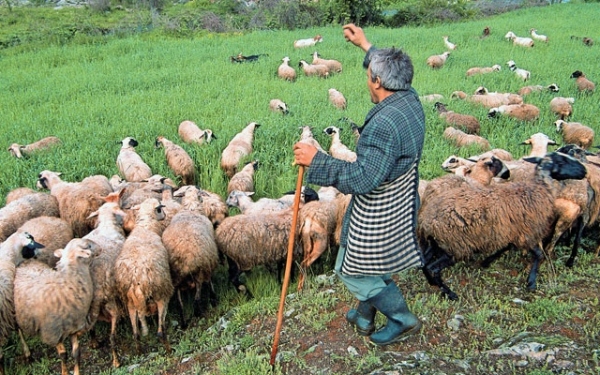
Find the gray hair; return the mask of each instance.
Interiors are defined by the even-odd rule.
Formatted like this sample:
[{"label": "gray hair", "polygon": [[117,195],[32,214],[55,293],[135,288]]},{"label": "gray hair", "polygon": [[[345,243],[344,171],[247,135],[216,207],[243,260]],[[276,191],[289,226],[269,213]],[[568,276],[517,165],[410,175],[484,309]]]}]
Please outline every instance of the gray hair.
[{"label": "gray hair", "polygon": [[409,56],[399,49],[393,48],[379,49],[372,52],[370,58],[371,79],[375,82],[376,78],[379,77],[382,86],[389,91],[393,91],[406,90],[410,89],[414,72],[412,62]]}]

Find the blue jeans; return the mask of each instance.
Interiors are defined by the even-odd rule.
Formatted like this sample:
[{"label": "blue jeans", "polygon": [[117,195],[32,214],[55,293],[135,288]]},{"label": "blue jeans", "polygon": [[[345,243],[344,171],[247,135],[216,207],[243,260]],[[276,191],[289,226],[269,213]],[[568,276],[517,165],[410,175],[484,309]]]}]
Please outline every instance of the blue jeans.
[{"label": "blue jeans", "polygon": [[342,265],[346,249],[343,247],[339,247],[335,265],[335,272],[337,275],[352,294],[360,301],[365,301],[378,294],[381,290],[385,288],[392,279],[391,274],[379,275],[346,275],[341,272]]}]

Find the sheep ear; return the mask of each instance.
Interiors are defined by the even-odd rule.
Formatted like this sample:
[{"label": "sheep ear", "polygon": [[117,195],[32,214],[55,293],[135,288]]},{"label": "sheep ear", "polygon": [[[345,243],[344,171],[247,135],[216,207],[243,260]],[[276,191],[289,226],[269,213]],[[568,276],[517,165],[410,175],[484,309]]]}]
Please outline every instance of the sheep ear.
[{"label": "sheep ear", "polygon": [[95,211],[91,213],[87,218],[87,219],[91,219],[98,216],[99,215],[98,211]]},{"label": "sheep ear", "polygon": [[255,192],[245,192],[246,197],[247,196],[251,196],[255,194]]},{"label": "sheep ear", "polygon": [[530,163],[536,164],[540,164],[540,163],[542,160],[542,158],[540,157],[523,157],[523,160]]},{"label": "sheep ear", "polygon": [[55,257],[60,258],[62,257],[64,249],[59,249],[55,250],[53,254],[54,254]]}]

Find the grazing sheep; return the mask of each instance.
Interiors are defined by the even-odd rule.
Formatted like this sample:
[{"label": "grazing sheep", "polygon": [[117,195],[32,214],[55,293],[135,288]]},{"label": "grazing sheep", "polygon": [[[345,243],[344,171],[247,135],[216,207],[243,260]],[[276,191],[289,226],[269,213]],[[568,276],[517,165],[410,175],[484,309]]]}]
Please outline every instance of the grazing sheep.
[{"label": "grazing sheep", "polygon": [[222,155],[220,165],[221,169],[225,172],[228,178],[231,178],[238,170],[239,165],[243,158],[249,155],[253,152],[253,148],[252,144],[255,130],[261,125],[251,121],[242,131],[236,134],[222,152]]},{"label": "grazing sheep", "polygon": [[556,132],[562,134],[564,144],[574,144],[584,149],[589,149],[593,145],[594,141],[594,136],[595,134],[593,129],[580,123],[576,122],[566,122],[562,120],[557,120],[554,124],[556,127]]},{"label": "grazing sheep", "polygon": [[255,62],[259,60],[259,58],[264,56],[268,56],[268,54],[259,54],[244,56],[241,52],[236,56],[230,56],[230,60],[233,64],[234,63]]},{"label": "grazing sheep", "polygon": [[546,43],[550,40],[549,39],[546,35],[537,34],[537,30],[535,28],[531,28],[533,29],[530,29],[530,34],[533,39],[541,41]]},{"label": "grazing sheep", "polygon": [[195,185],[197,176],[195,164],[190,155],[180,146],[162,136],[157,136],[155,143],[155,147],[158,148],[163,147],[167,161],[167,164],[176,176],[181,178],[183,185]]},{"label": "grazing sheep", "polygon": [[[286,259],[292,220],[292,208],[275,212],[271,212],[249,215],[242,214],[228,217],[216,228],[215,237],[219,251],[226,256],[229,267],[229,279],[238,291],[250,294],[239,278],[242,272],[248,271],[257,266],[262,265],[268,266],[277,265],[279,277]],[[295,254],[299,253],[299,246],[295,244]]]},{"label": "grazing sheep", "polygon": [[429,95],[424,95],[419,97],[422,102],[428,102],[435,103],[435,102],[444,100],[444,96],[440,94],[427,94]]},{"label": "grazing sheep", "polygon": [[13,143],[8,149],[12,156],[17,158],[21,158],[24,156],[29,156],[37,152],[48,150],[63,143],[58,137],[54,136],[49,136],[30,144],[26,145],[21,145],[17,143]]},{"label": "grazing sheep", "polygon": [[484,150],[488,150],[491,148],[489,142],[484,138],[477,135],[468,134],[460,130],[453,127],[447,127],[443,134],[444,137],[454,143],[455,146],[460,147],[466,147],[472,145],[476,145],[480,148]]},{"label": "grazing sheep", "polygon": [[152,172],[149,166],[144,162],[140,156],[135,150],[138,144],[137,140],[131,137],[126,137],[121,142],[122,145],[118,157],[117,155],[116,163],[120,174],[127,182],[140,182],[152,176]]},{"label": "grazing sheep", "polygon": [[521,121],[534,121],[538,119],[540,114],[540,110],[535,105],[522,103],[523,104],[503,105],[496,108],[491,108],[488,113],[488,117],[492,118],[497,117],[498,114],[514,118]]},{"label": "grazing sheep", "polygon": [[201,194],[203,208],[206,215],[212,222],[215,229],[229,214],[228,206],[227,205],[221,196],[216,193],[205,190],[201,190],[200,194]]},{"label": "grazing sheep", "polygon": [[37,192],[34,194],[28,194],[7,204],[0,209],[0,243],[5,240],[27,221],[33,218],[41,216],[51,216],[60,217],[59,204],[55,196],[45,193]]},{"label": "grazing sheep", "polygon": [[433,69],[439,69],[443,67],[446,62],[447,59],[450,54],[451,53],[447,51],[439,55],[433,55],[427,58],[426,62],[428,66],[429,66]]},{"label": "grazing sheep", "polygon": [[514,46],[515,45],[516,45],[524,47],[534,47],[534,43],[533,39],[526,37],[519,37],[515,35],[512,31],[509,31],[505,36],[505,38],[512,41]]},{"label": "grazing sheep", "polygon": [[210,129],[201,130],[198,125],[193,122],[188,120],[183,120],[180,124],[178,128],[178,133],[181,138],[185,143],[192,144],[196,144],[201,145],[206,143],[210,143],[213,138],[215,139],[217,138]]},{"label": "grazing sheep", "polygon": [[88,177],[80,182],[70,182],[64,181],[60,178],[61,173],[45,170],[39,173],[37,184],[38,188],[50,190],[50,194],[56,198],[58,202],[60,217],[68,222],[72,226],[74,237],[80,238],[86,235],[95,227],[96,223],[95,218],[89,218],[90,214],[95,211],[105,202],[100,198],[106,196],[112,192],[112,187],[106,177],[100,175]]},{"label": "grazing sheep", "polygon": [[524,81],[525,81],[529,80],[531,73],[528,71],[524,69],[518,68],[513,60],[511,60],[507,62],[507,64],[510,70],[515,73],[516,76]]},{"label": "grazing sheep", "polygon": [[269,109],[274,112],[278,112],[283,114],[287,114],[290,112],[286,103],[279,99],[271,99],[269,103]]},{"label": "grazing sheep", "polygon": [[442,270],[456,262],[470,259],[476,252],[488,257],[483,264],[487,266],[509,248],[526,249],[534,255],[527,283],[528,290],[535,290],[538,267],[544,256],[539,244],[552,233],[556,215],[554,204],[556,191],[553,180],[582,179],[586,176],[585,166],[575,159],[567,155],[554,152],[547,155],[543,158],[527,158],[537,165],[534,179],[525,182],[500,184],[474,188],[464,184],[458,188],[441,190],[424,200],[419,212],[417,233],[421,246],[424,251],[425,263],[423,270],[430,284],[437,285],[446,296],[454,300],[458,297],[443,281],[441,275]]},{"label": "grazing sheep", "polygon": [[457,48],[456,45],[448,40],[450,38],[447,36],[443,36],[443,40],[445,45],[447,49],[451,50],[455,50]]},{"label": "grazing sheep", "polygon": [[6,344],[9,337],[16,328],[14,297],[14,282],[16,269],[23,260],[33,258],[38,250],[44,246],[36,242],[33,236],[25,231],[19,230],[7,238],[4,242],[0,244],[0,373],[4,374],[3,348]]},{"label": "grazing sheep", "polygon": [[592,38],[586,37],[581,37],[573,35],[570,38],[573,40],[580,40],[584,43],[583,44],[589,47],[593,46],[594,42]]},{"label": "grazing sheep", "polygon": [[162,235],[162,241],[169,255],[169,264],[173,285],[176,289],[179,302],[181,322],[183,328],[188,327],[183,312],[183,303],[181,292],[189,283],[195,289],[194,302],[194,316],[199,316],[201,311],[200,298],[203,284],[210,282],[213,271],[217,268],[219,261],[219,256],[215,239],[214,229],[212,223],[204,214],[200,200],[200,190],[193,186],[187,186],[179,190],[184,190],[182,201],[183,209],[174,216]]},{"label": "grazing sheep", "polygon": [[451,98],[465,99],[470,102],[482,105],[485,107],[490,108],[499,107],[500,105],[517,104],[523,103],[523,99],[520,95],[509,93],[488,92],[484,87],[479,87],[476,91],[474,95],[468,95],[461,91],[456,91],[451,94]]},{"label": "grazing sheep", "polygon": [[575,78],[576,80],[576,84],[578,88],[579,92],[593,92],[595,89],[595,84],[588,79],[587,79],[585,75],[582,71],[578,70],[571,74],[570,78]]},{"label": "grazing sheep", "polygon": [[86,319],[93,296],[94,287],[90,273],[90,264],[93,258],[98,252],[98,245],[92,241],[86,239],[74,238],[65,248],[56,251],[56,255],[60,257],[55,270],[41,263],[34,263],[22,266],[17,268],[14,284],[14,295],[16,319],[19,328],[24,335],[30,337],[39,336],[42,342],[48,345],[56,347],[61,363],[61,375],[68,375],[66,350],[63,341],[70,336],[74,361],[73,375],[80,375],[80,357],[79,336],[84,333],[87,327]]},{"label": "grazing sheep", "polygon": [[330,103],[335,107],[338,109],[342,109],[342,110],[346,109],[347,105],[347,103],[346,99],[342,93],[337,90],[331,87],[328,91],[328,95]]},{"label": "grazing sheep", "polygon": [[313,55],[313,59],[312,64],[315,65],[326,65],[330,73],[341,73],[342,71],[342,66],[341,62],[338,61],[333,59],[322,59],[316,50]]},{"label": "grazing sheep", "polygon": [[6,195],[5,200],[5,205],[9,204],[13,201],[21,198],[27,195],[38,193],[39,193],[39,191],[26,187],[20,187],[18,188],[13,189]]},{"label": "grazing sheep", "polygon": [[550,102],[550,108],[552,112],[558,115],[559,119],[563,120],[570,116],[573,112],[572,104],[574,103],[575,99],[571,97],[570,98],[560,97],[554,97]]},{"label": "grazing sheep", "polygon": [[126,239],[121,251],[115,261],[115,284],[119,299],[126,305],[130,318],[135,343],[139,350],[139,335],[138,320],[141,324],[141,336],[145,336],[149,333],[145,317],[154,313],[158,313],[158,327],[157,334],[165,347],[166,351],[170,353],[171,349],[167,338],[165,321],[167,313],[168,303],[174,292],[169,266],[169,255],[161,240],[162,228],[160,222],[165,219],[165,213],[162,206],[157,199],[149,198],[141,204],[134,228]]},{"label": "grazing sheep", "polygon": [[314,135],[310,126],[301,126],[300,129],[302,130],[299,143],[300,142],[307,143],[312,145],[316,147],[318,151],[325,153],[327,152],[321,147],[321,146],[318,141],[314,138]]},{"label": "grazing sheep", "polygon": [[351,150],[345,145],[341,142],[340,135],[340,129],[333,126],[325,128],[323,132],[331,137],[331,143],[329,148],[329,152],[332,157],[350,162],[356,162],[357,156],[355,152]]},{"label": "grazing sheep", "polygon": [[228,184],[227,193],[229,194],[235,190],[246,192],[254,192],[254,178],[253,178],[255,171],[258,169],[259,165],[258,159],[253,161],[249,162],[238,172],[231,178]]},{"label": "grazing sheep", "polygon": [[289,65],[290,58],[286,56],[282,59],[282,63],[278,68],[278,72],[277,70],[278,77],[292,82],[296,80],[297,74],[295,69]]},{"label": "grazing sheep", "polygon": [[534,85],[522,87],[518,92],[519,95],[524,96],[530,94],[534,92],[540,92],[544,90],[547,90],[551,92],[559,92],[559,88],[558,85],[553,83],[547,86],[539,85]]},{"label": "grazing sheep", "polygon": [[447,109],[446,109],[445,105],[439,102],[435,102],[434,107],[438,113],[440,118],[443,118],[447,124],[455,126],[463,131],[468,134],[473,134],[478,135],[480,131],[480,124],[476,117],[469,115],[456,113]]},{"label": "grazing sheep", "polygon": [[317,65],[309,64],[304,60],[300,60],[299,65],[303,70],[305,76],[315,76],[323,78],[327,78],[329,75],[329,70],[327,66],[325,65]]},{"label": "grazing sheep", "polygon": [[39,242],[44,244],[44,248],[39,251],[35,259],[49,265],[49,266],[54,269],[59,259],[53,254],[56,250],[65,248],[66,246],[74,237],[73,231],[68,222],[58,217],[50,216],[40,216],[29,220],[22,225],[19,230],[29,233]]},{"label": "grazing sheep", "polygon": [[501,66],[497,64],[496,64],[491,67],[475,67],[469,68],[466,72],[466,76],[468,77],[476,75],[486,74],[499,71],[501,70]]},{"label": "grazing sheep", "polygon": [[316,37],[297,40],[295,40],[293,44],[295,48],[301,48],[308,47],[316,45],[316,43],[322,42],[323,39],[321,35],[317,35],[315,36]]},{"label": "grazing sheep", "polygon": [[287,194],[278,199],[268,198],[262,198],[255,202],[254,202],[251,197],[255,192],[245,192],[237,190],[233,190],[228,196],[226,203],[229,207],[238,207],[242,214],[248,215],[265,213],[276,212],[290,208],[293,204],[293,200],[287,199]]}]

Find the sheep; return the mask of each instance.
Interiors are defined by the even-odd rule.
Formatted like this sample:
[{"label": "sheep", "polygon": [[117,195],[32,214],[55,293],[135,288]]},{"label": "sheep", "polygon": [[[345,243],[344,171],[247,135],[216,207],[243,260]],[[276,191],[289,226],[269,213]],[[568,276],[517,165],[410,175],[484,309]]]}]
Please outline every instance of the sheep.
[{"label": "sheep", "polygon": [[528,139],[522,142],[522,144],[531,146],[531,149],[527,157],[542,157],[546,155],[548,151],[548,145],[558,145],[555,141],[549,138],[546,134],[542,133],[536,133],[531,135]]},{"label": "sheep", "polygon": [[323,78],[327,78],[329,75],[329,70],[327,66],[322,64],[318,65],[309,64],[304,60],[300,60],[299,65],[302,69],[306,77],[307,76],[315,76]]},{"label": "sheep", "polygon": [[523,99],[520,95],[509,93],[489,93],[485,87],[481,87],[477,89],[475,94],[470,96],[465,93],[461,91],[456,91],[451,94],[451,98],[465,99],[470,102],[483,105],[484,107],[491,108],[498,107],[501,105],[515,104],[519,104],[523,103]]},{"label": "sheep", "polygon": [[546,35],[537,34],[537,30],[535,28],[531,28],[530,30],[530,34],[533,39],[541,41],[546,43],[550,40],[549,39]]},{"label": "sheep", "polygon": [[589,149],[593,145],[594,139],[595,134],[593,129],[580,123],[576,122],[566,122],[563,120],[557,120],[554,124],[556,127],[556,132],[562,134],[564,144],[575,144],[579,146],[584,149]]},{"label": "sheep", "polygon": [[168,253],[161,240],[162,228],[159,222],[165,219],[165,213],[162,206],[157,199],[149,198],[140,205],[135,226],[127,238],[120,252],[115,261],[115,285],[118,297],[126,306],[130,319],[135,343],[139,350],[139,342],[140,334],[138,326],[138,320],[141,324],[141,336],[146,336],[148,332],[146,316],[155,312],[158,314],[158,327],[157,334],[169,354],[171,350],[167,337],[165,322],[169,300],[175,292],[170,274]]},{"label": "sheep", "polygon": [[430,102],[434,103],[435,102],[444,100],[444,96],[440,94],[427,94],[429,95],[424,95],[419,97],[420,101],[425,102]]},{"label": "sheep", "polygon": [[521,121],[534,121],[538,119],[540,114],[539,108],[532,104],[528,104],[522,103],[524,104],[502,105],[496,108],[491,108],[488,113],[488,117],[492,118],[497,117],[498,114],[514,118]]},{"label": "sheep", "polygon": [[473,134],[478,135],[480,131],[480,124],[476,117],[469,115],[457,113],[453,111],[446,109],[445,105],[440,102],[435,102],[434,107],[438,113],[440,118],[443,118],[447,124],[455,126],[463,131],[468,134]]},{"label": "sheep", "polygon": [[206,190],[201,190],[200,194],[201,194],[203,208],[206,215],[212,222],[215,229],[229,214],[228,206],[220,195]]},{"label": "sheep", "polygon": [[443,67],[446,62],[447,59],[450,54],[451,53],[447,51],[439,55],[433,55],[427,58],[426,62],[428,66],[429,66],[433,69],[439,69]]},{"label": "sheep", "polygon": [[341,142],[340,135],[340,129],[334,126],[330,126],[324,129],[324,133],[331,137],[331,143],[329,148],[329,152],[332,157],[350,162],[356,162],[357,156],[355,152],[351,150],[345,145]]},{"label": "sheep", "polygon": [[330,103],[335,107],[338,109],[342,109],[343,110],[347,108],[347,103],[346,99],[342,93],[337,90],[333,88],[328,89],[328,95]]},{"label": "sheep", "polygon": [[443,36],[443,40],[445,45],[447,49],[451,50],[455,50],[457,48],[456,45],[448,40],[450,38],[447,36]]},{"label": "sheep", "polygon": [[457,168],[463,166],[471,166],[476,163],[476,161],[481,159],[494,157],[504,162],[510,161],[514,160],[512,156],[508,151],[501,149],[492,149],[481,154],[467,159],[454,155],[452,155],[443,162],[441,166],[444,171],[454,173]]},{"label": "sheep", "polygon": [[138,144],[137,140],[131,137],[126,137],[121,142],[122,146],[116,160],[116,162],[120,175],[125,178],[126,181],[131,182],[139,182],[151,177],[153,173],[148,165],[144,162],[140,156],[135,150]]},{"label": "sheep", "polygon": [[259,165],[258,159],[253,161],[249,162],[238,172],[230,179],[227,189],[227,193],[230,194],[234,190],[242,191],[247,192],[254,192],[254,178],[253,178],[255,171],[258,169]]},{"label": "sheep", "polygon": [[245,192],[237,190],[233,190],[228,196],[226,203],[229,207],[236,207],[240,209],[241,213],[247,215],[265,213],[276,212],[290,208],[293,203],[293,200],[285,199],[281,198],[277,199],[269,198],[262,198],[255,202],[254,202],[251,197],[255,192]]},{"label": "sheep", "polygon": [[56,255],[60,257],[55,270],[40,263],[22,266],[17,268],[14,284],[14,295],[16,319],[19,328],[24,335],[30,337],[39,336],[42,342],[51,346],[55,346],[61,361],[61,375],[69,374],[66,361],[67,357],[66,351],[63,341],[69,336],[72,344],[72,355],[75,361],[73,375],[80,375],[80,356],[79,337],[87,328],[86,319],[93,296],[94,287],[90,273],[90,263],[92,259],[98,252],[98,245],[92,241],[86,239],[75,238],[63,249],[56,250]]},{"label": "sheep", "polygon": [[515,35],[512,31],[509,31],[505,36],[505,38],[512,41],[514,46],[515,45],[516,45],[524,47],[534,47],[535,43],[534,43],[533,39],[526,37],[519,37]]},{"label": "sheep", "polygon": [[38,191],[27,187],[18,187],[20,188],[11,189],[13,190],[9,191],[5,198],[5,205],[9,204],[13,201],[21,198],[24,196],[32,194],[38,193]]},{"label": "sheep", "polygon": [[475,67],[469,68],[466,72],[466,76],[469,77],[477,75],[486,74],[494,72],[501,71],[501,66],[497,64],[494,65],[490,67]]},{"label": "sheep", "polygon": [[220,167],[226,174],[229,179],[238,171],[239,164],[243,158],[251,154],[253,150],[252,144],[255,130],[261,125],[255,122],[250,122],[242,131],[236,134],[222,152]]},{"label": "sheep", "polygon": [[529,80],[531,73],[528,71],[524,69],[518,68],[513,60],[511,60],[507,62],[507,64],[510,70],[515,73],[516,76],[524,81],[525,81]]},{"label": "sheep", "polygon": [[43,245],[35,241],[34,237],[26,231],[19,230],[7,238],[4,242],[0,244],[0,373],[4,375],[4,358],[3,349],[16,326],[14,299],[14,282],[16,269],[25,259],[29,259],[35,256],[38,249],[43,248]]},{"label": "sheep", "polygon": [[245,56],[241,52],[236,56],[230,56],[230,61],[233,63],[256,62],[260,58],[264,56],[268,56],[268,54],[257,54]]},{"label": "sheep", "polygon": [[296,80],[297,74],[295,69],[289,65],[290,58],[286,56],[282,59],[282,64],[278,67],[277,74],[279,78],[293,82]]},{"label": "sheep", "polygon": [[319,152],[321,152],[326,153],[326,152],[319,143],[314,137],[314,135],[310,126],[301,126],[300,128],[302,132],[301,133],[300,140],[299,142],[307,143],[312,145],[316,147]]},{"label": "sheep", "polygon": [[480,148],[484,150],[488,150],[491,148],[489,142],[484,138],[477,135],[468,134],[460,130],[453,127],[447,127],[443,134],[444,137],[452,142],[458,147],[465,147],[471,145],[476,145]]},{"label": "sheep", "polygon": [[554,97],[550,102],[550,108],[552,112],[558,115],[559,119],[564,120],[572,114],[573,110],[572,105],[576,99],[571,97],[567,98],[563,97]]},{"label": "sheep", "polygon": [[[249,297],[253,296],[239,278],[242,272],[248,271],[257,266],[264,265],[269,267],[274,264],[278,265],[279,276],[287,256],[292,220],[292,208],[275,212],[270,212],[248,215],[242,214],[228,217],[216,228],[215,237],[219,251],[226,257],[229,267],[229,279],[240,293],[246,292]],[[298,244],[294,241],[294,255],[298,254],[299,250]]]},{"label": "sheep", "polygon": [[535,291],[538,268],[543,255],[540,243],[551,234],[556,216],[554,205],[556,190],[553,186],[553,180],[582,179],[586,176],[585,166],[575,159],[567,155],[554,152],[548,154],[543,158],[530,158],[525,159],[537,165],[534,179],[526,182],[501,184],[485,187],[474,187],[464,184],[454,189],[446,189],[428,197],[420,207],[417,231],[418,239],[424,252],[425,262],[423,270],[430,284],[437,285],[446,296],[453,300],[457,299],[457,295],[444,284],[441,275],[442,270],[458,261],[468,260],[476,252],[488,257],[483,261],[484,267],[511,247],[526,249],[534,255],[527,282],[527,289]]},{"label": "sheep", "polygon": [[278,112],[284,114],[284,115],[289,113],[289,111],[288,107],[286,103],[279,99],[271,99],[269,103],[269,109],[274,112]]},{"label": "sheep", "polygon": [[123,190],[109,194],[103,198],[105,203],[89,216],[98,216],[98,226],[83,238],[94,242],[100,246],[101,252],[92,261],[90,268],[91,275],[94,286],[94,292],[87,319],[88,329],[92,335],[92,346],[97,346],[94,333],[94,327],[98,320],[110,322],[110,331],[109,340],[112,358],[112,365],[116,368],[120,366],[116,348],[116,329],[118,321],[122,315],[123,308],[117,298],[117,293],[115,283],[115,262],[125,242],[125,235],[122,224],[126,214],[119,206],[119,201],[123,193]]},{"label": "sheep", "polygon": [[313,54],[313,59],[312,64],[315,65],[326,65],[330,73],[341,73],[342,71],[342,66],[341,62],[338,61],[333,59],[322,59],[316,50]]},{"label": "sheep", "polygon": [[571,74],[570,78],[575,78],[576,80],[576,84],[578,88],[579,92],[593,92],[595,89],[595,84],[588,79],[587,79],[585,75],[582,71],[578,70]]},{"label": "sheep", "polygon": [[51,216],[60,217],[58,200],[53,196],[49,194],[40,192],[35,193],[27,195],[13,201],[0,208],[0,242],[2,242],[17,230],[21,226],[30,219],[41,216]]},{"label": "sheep", "polygon": [[219,261],[219,256],[212,223],[205,215],[199,200],[200,190],[193,186],[187,186],[179,190],[185,190],[182,200],[183,209],[174,216],[162,235],[162,241],[169,255],[169,264],[173,286],[177,289],[182,327],[186,329],[187,325],[183,312],[183,303],[180,290],[189,282],[195,288],[194,303],[194,315],[199,316],[201,309],[200,303],[201,291],[203,284],[209,282],[213,271],[217,268]]},{"label": "sheep", "polygon": [[158,148],[163,147],[167,161],[167,164],[176,176],[181,178],[183,185],[192,185],[196,184],[197,175],[194,161],[188,153],[180,146],[169,140],[163,136],[158,136],[155,141],[155,147]]},{"label": "sheep", "polygon": [[80,238],[90,232],[96,225],[95,219],[89,217],[90,214],[95,211],[104,203],[101,198],[112,192],[112,187],[106,177],[100,175],[88,177],[80,182],[70,182],[64,181],[60,178],[61,173],[44,170],[38,176],[37,186],[41,189],[48,189],[53,196],[57,199],[61,218],[67,221],[72,227],[74,236]]},{"label": "sheep", "polygon": [[21,158],[24,156],[29,156],[37,152],[48,150],[62,144],[62,142],[59,137],[53,136],[49,136],[27,145],[21,145],[17,143],[13,143],[8,149],[12,156],[17,158]]},{"label": "sheep", "polygon": [[308,47],[316,45],[316,43],[320,43],[323,39],[321,35],[317,35],[315,36],[316,37],[303,39],[295,40],[293,44],[295,49],[296,48],[301,48]]},{"label": "sheep", "polygon": [[487,27],[487,26],[483,29],[482,34],[480,37],[481,39],[486,38],[490,35],[490,27]]},{"label": "sheep", "polygon": [[198,125],[193,122],[188,120],[183,120],[178,127],[178,134],[182,140],[184,142],[188,144],[195,144],[200,145],[207,144],[211,142],[213,138],[217,140],[217,138],[210,129],[201,130]]},{"label": "sheep", "polygon": [[554,83],[547,86],[539,85],[534,85],[522,87],[518,92],[519,95],[524,96],[530,94],[534,92],[540,92],[544,90],[547,90],[551,92],[559,92],[559,86]]},{"label": "sheep", "polygon": [[73,230],[67,221],[58,217],[50,216],[40,216],[31,219],[24,223],[19,229],[29,233],[40,242],[44,244],[44,248],[40,250],[35,259],[44,263],[48,264],[51,268],[55,268],[58,258],[53,254],[56,250],[65,248],[68,243],[74,238]]},{"label": "sheep", "polygon": [[592,38],[586,37],[581,37],[573,35],[570,36],[571,40],[580,40],[584,43],[583,44],[589,47],[593,46],[594,42]]}]

